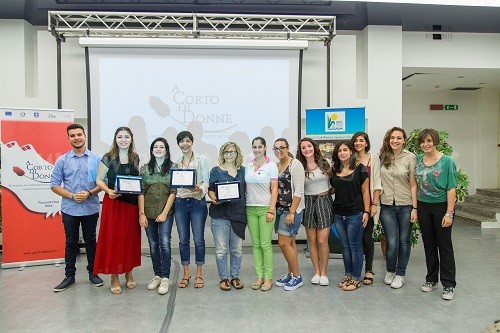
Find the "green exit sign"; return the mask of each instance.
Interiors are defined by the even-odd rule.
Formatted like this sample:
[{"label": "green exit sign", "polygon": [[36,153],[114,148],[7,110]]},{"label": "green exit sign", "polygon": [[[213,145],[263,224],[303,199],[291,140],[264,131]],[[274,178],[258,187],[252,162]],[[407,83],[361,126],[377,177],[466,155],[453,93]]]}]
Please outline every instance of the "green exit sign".
[{"label": "green exit sign", "polygon": [[444,105],[444,110],[458,110],[458,105],[453,105],[449,104],[451,105]]}]

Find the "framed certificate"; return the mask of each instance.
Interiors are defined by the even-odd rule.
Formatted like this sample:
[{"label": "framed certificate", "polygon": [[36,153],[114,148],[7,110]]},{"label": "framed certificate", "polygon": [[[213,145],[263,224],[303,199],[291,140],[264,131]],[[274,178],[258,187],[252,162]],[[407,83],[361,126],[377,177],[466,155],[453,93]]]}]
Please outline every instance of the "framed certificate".
[{"label": "framed certificate", "polygon": [[241,199],[240,191],[240,187],[241,185],[240,181],[233,181],[231,182],[223,182],[215,183],[215,189],[217,200],[218,201],[229,201],[237,199]]},{"label": "framed certificate", "polygon": [[142,176],[137,176],[121,175],[117,174],[116,177],[115,187],[115,191],[120,194],[138,194],[136,195],[142,194]]},{"label": "framed certificate", "polygon": [[170,188],[192,188],[196,186],[196,170],[194,169],[170,168]]}]

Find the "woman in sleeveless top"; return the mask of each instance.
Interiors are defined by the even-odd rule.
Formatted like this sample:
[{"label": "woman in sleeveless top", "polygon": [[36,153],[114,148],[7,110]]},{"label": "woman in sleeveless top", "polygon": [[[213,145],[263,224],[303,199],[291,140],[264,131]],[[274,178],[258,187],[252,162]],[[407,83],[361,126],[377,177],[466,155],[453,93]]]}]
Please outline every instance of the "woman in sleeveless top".
[{"label": "woman in sleeveless top", "polygon": [[103,200],[99,232],[94,269],[94,274],[111,274],[111,293],[118,294],[122,293],[118,274],[125,273],[126,288],[136,288],[136,283],[132,275],[132,269],[141,265],[141,240],[137,201],[137,195],[116,193],[115,185],[116,175],[130,175],[137,176],[139,172],[139,158],[134,147],[133,135],[130,129],[126,127],[119,127],[115,133],[113,143],[110,151],[104,155],[99,166],[96,183],[105,194]]}]

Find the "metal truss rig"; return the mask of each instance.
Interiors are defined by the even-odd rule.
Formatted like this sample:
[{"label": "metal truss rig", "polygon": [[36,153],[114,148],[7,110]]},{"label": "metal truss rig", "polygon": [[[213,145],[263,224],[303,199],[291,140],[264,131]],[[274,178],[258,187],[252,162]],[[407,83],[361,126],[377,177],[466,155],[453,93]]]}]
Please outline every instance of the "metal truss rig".
[{"label": "metal truss rig", "polygon": [[184,13],[97,12],[48,11],[48,27],[55,38],[63,40],[67,37],[141,37],[213,39],[217,38],[234,39],[300,40],[323,41],[328,46],[336,33],[336,16],[295,16],[261,15]]}]

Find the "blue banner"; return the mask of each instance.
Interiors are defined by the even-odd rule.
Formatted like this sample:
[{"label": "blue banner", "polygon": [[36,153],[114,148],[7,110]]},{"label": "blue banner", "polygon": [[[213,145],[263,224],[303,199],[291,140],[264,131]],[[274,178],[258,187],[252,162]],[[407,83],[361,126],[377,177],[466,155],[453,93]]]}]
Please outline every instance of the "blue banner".
[{"label": "blue banner", "polygon": [[353,134],[360,131],[365,131],[365,107],[359,107],[357,108],[333,108],[311,109],[306,109],[306,128],[305,132],[306,136],[316,140],[335,140],[350,139]]}]

